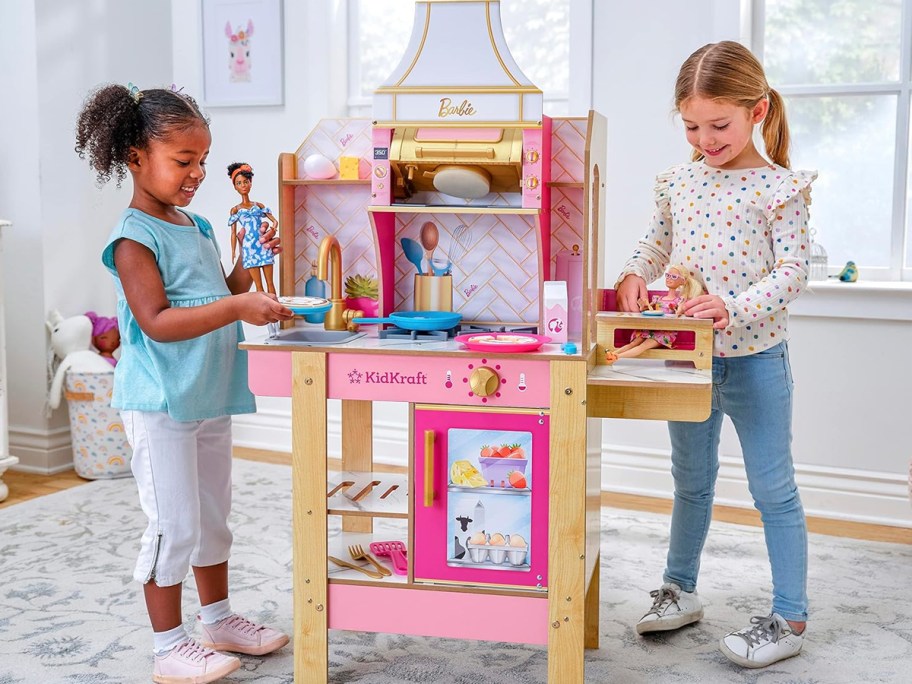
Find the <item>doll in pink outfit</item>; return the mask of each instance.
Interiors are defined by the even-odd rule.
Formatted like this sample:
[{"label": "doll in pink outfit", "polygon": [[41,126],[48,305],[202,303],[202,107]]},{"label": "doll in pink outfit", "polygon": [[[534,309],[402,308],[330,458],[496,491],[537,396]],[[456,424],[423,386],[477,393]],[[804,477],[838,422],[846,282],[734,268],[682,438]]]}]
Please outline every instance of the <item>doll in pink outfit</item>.
[{"label": "doll in pink outfit", "polygon": [[92,343],[98,351],[102,358],[113,366],[117,365],[117,360],[112,353],[120,346],[120,335],[116,317],[110,317],[98,316],[93,310],[85,313],[92,323]]},{"label": "doll in pink outfit", "polygon": [[[638,302],[641,312],[651,311],[682,316],[684,302],[704,293],[704,287],[683,265],[672,265],[665,271],[665,283],[668,291],[663,295],[653,295],[651,302],[640,298]],[[655,330],[639,330],[633,332],[629,343],[613,351],[606,351],[606,364],[611,365],[619,358],[630,358],[638,356],[647,350],[659,347],[672,348],[678,335],[675,331]]]}]

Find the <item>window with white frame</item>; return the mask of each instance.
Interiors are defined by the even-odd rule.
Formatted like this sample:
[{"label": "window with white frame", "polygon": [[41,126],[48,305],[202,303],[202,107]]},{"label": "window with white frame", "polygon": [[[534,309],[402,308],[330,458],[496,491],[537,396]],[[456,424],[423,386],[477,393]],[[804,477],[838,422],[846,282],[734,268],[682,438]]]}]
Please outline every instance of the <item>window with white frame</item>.
[{"label": "window with white frame", "polygon": [[[587,111],[570,111],[571,37],[571,15],[585,17],[588,12],[591,17],[591,0],[503,0],[500,4],[504,35],[513,57],[526,76],[544,92],[544,113],[552,116],[581,115]],[[372,91],[391,74],[405,51],[411,31],[415,9],[415,0],[349,0],[348,9],[349,37],[349,86],[348,109],[351,116],[370,116]],[[573,70],[576,77],[588,78],[591,71],[586,51],[591,43],[586,33],[573,49],[584,68]],[[579,91],[588,94],[589,88],[584,84]],[[589,107],[588,99],[582,106]]]},{"label": "window with white frame", "polygon": [[762,58],[770,84],[785,97],[792,139],[792,168],[816,168],[820,174],[814,186],[811,222],[817,240],[828,251],[830,271],[835,273],[850,259],[858,265],[861,277],[870,280],[912,281],[912,149],[910,142],[910,109],[912,105],[912,0],[754,0],[754,50]]}]

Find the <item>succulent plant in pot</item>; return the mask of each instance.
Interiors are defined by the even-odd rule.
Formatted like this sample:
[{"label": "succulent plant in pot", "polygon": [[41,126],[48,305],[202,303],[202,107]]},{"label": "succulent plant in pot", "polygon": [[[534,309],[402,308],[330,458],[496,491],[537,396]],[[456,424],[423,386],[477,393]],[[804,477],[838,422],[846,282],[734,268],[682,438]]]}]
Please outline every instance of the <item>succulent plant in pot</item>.
[{"label": "succulent plant in pot", "polygon": [[379,295],[377,279],[373,277],[357,274],[346,278],[344,285],[346,298],[345,300],[347,308],[361,310],[366,317],[377,317],[379,308],[378,299]]}]

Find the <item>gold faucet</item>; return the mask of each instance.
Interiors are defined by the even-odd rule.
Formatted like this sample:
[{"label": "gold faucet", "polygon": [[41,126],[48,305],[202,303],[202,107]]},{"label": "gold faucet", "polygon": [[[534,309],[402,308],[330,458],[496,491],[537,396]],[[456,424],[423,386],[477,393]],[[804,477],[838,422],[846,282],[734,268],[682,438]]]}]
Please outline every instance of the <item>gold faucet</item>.
[{"label": "gold faucet", "polygon": [[320,244],[317,260],[317,278],[321,280],[327,280],[327,269],[331,267],[331,292],[330,299],[332,306],[325,316],[324,321],[324,329],[329,330],[343,330],[347,327],[343,317],[345,305],[342,295],[342,263],[341,250],[338,240],[333,236],[325,236]]}]

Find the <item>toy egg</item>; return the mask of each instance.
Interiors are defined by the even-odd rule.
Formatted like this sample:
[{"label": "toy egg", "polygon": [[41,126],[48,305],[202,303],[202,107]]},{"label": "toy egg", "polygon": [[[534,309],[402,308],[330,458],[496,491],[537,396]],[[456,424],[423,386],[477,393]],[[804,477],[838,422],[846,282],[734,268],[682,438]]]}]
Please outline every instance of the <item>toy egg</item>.
[{"label": "toy egg", "polygon": [[479,531],[473,534],[468,541],[472,544],[480,545],[484,545],[487,540],[484,532]]},{"label": "toy egg", "polygon": [[505,540],[504,536],[500,533],[496,533],[491,536],[490,545],[495,546],[502,546],[505,544]]},{"label": "toy egg", "polygon": [[514,535],[510,535],[510,539],[509,544],[511,547],[524,548],[526,547],[526,543],[523,537],[517,534],[512,534]]},{"label": "toy egg", "polygon": [[318,179],[329,179],[334,177],[337,173],[336,167],[331,160],[321,154],[316,153],[306,157],[303,163],[303,168],[307,177]]}]

